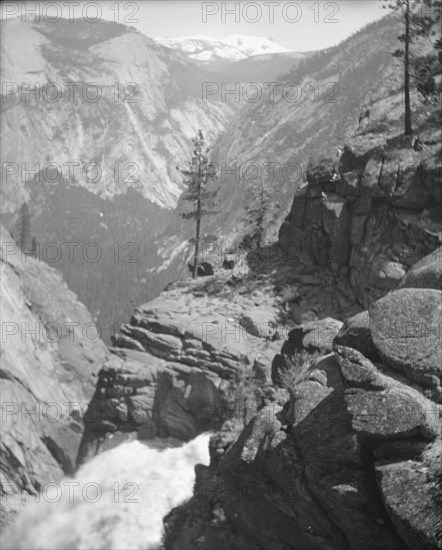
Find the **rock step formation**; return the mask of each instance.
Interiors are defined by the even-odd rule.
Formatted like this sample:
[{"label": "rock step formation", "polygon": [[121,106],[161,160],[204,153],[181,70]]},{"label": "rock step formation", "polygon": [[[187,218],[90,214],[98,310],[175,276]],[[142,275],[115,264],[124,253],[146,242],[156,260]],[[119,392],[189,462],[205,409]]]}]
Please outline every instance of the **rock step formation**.
[{"label": "rock step formation", "polygon": [[[202,291],[199,285],[215,285],[219,282],[217,276],[201,281],[173,284],[154,300],[136,309],[129,323],[122,326],[120,332],[113,337],[112,356],[100,371],[95,393],[85,418],[86,430],[78,458],[78,463],[127,439],[149,439],[155,437],[173,437],[186,441],[207,430],[220,427],[223,421],[223,406],[226,389],[234,378],[241,373],[251,375],[261,364],[270,365],[271,359],[282,344],[281,336],[275,333],[277,309],[272,300],[259,291],[260,307],[256,306],[257,296],[233,299],[227,284],[218,285],[226,295]],[[270,378],[270,373],[260,371],[261,376]]]}]

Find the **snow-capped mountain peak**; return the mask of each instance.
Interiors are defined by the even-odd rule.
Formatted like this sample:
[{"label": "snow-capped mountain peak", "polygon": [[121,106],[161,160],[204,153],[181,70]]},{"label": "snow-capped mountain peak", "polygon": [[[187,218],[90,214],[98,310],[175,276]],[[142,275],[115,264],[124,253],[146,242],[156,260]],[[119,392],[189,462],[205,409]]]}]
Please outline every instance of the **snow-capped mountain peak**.
[{"label": "snow-capped mountain peak", "polygon": [[234,34],[222,39],[219,39],[204,35],[200,35],[176,37],[156,37],[154,40],[159,44],[179,51],[194,61],[201,65],[209,66],[213,69],[218,69],[231,63],[257,55],[263,54],[287,52],[285,48],[275,43],[272,38]]},{"label": "snow-capped mountain peak", "polygon": [[160,37],[154,39],[159,44],[182,52],[198,63],[203,64],[216,61],[221,61],[234,62],[248,57],[242,50],[211,37],[202,35],[195,36],[166,38]]},{"label": "snow-capped mountain peak", "polygon": [[233,34],[221,40],[223,43],[235,47],[243,52],[248,57],[256,55],[272,53],[280,53],[287,52],[287,49],[274,42],[274,41],[271,37],[252,36],[237,34]]}]

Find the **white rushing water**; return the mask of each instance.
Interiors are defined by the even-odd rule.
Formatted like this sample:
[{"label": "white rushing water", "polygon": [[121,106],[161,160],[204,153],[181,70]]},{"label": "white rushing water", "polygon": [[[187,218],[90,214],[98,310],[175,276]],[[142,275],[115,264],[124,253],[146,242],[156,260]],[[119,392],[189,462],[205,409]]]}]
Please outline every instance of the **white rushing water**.
[{"label": "white rushing water", "polygon": [[174,507],[184,502],[192,496],[195,477],[194,466],[199,463],[209,465],[209,434],[202,434],[190,442],[178,447],[162,449],[149,447],[137,441],[126,443],[96,456],[91,461],[80,468],[74,478],[67,479],[57,485],[45,487],[39,502],[29,502],[3,541],[2,548],[18,550],[99,550],[103,549],[120,550],[138,549],[151,550],[160,548],[163,531],[163,517]]}]

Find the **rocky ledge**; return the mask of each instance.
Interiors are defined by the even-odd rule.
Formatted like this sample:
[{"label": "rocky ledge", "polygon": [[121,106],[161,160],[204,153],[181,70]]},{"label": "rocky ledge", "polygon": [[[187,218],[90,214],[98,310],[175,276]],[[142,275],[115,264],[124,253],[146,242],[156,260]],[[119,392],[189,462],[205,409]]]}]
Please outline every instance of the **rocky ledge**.
[{"label": "rocky ledge", "polygon": [[262,371],[260,367],[271,363],[272,358],[281,345],[283,336],[278,332],[278,313],[272,285],[264,283],[249,294],[239,294],[232,286],[231,274],[227,271],[202,280],[188,281],[171,285],[156,299],[136,309],[129,323],[122,326],[119,333],[113,336],[112,356],[100,371],[95,393],[85,418],[87,428],[79,455],[80,462],[126,439],[138,438],[173,437],[186,441],[206,430],[221,426],[223,399],[227,389],[239,374],[253,376],[254,372],[270,379],[270,370]]},{"label": "rocky ledge", "polygon": [[[407,273],[398,288],[374,303],[369,309],[348,320],[332,339],[331,347],[319,337],[311,348],[311,327],[294,331],[282,348],[274,382],[277,386],[285,369],[289,375],[289,397],[284,404],[273,403],[261,409],[242,432],[227,423],[211,442],[212,461],[209,467],[198,466],[194,497],[189,503],[173,511],[165,520],[166,530],[165,547],[171,550],[227,548],[232,549],[323,550],[433,550],[442,548],[442,482],[441,395],[440,316],[442,308],[440,249]],[[324,332],[329,340],[329,328]]]}]

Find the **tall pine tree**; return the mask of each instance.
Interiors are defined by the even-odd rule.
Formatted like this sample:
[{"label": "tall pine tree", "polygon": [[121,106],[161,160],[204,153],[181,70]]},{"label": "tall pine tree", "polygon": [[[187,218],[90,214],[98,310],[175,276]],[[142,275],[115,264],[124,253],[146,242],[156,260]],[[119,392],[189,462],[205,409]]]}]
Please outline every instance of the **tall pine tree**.
[{"label": "tall pine tree", "polygon": [[219,189],[208,191],[209,182],[217,176],[213,166],[209,161],[209,148],[206,147],[203,134],[200,129],[193,141],[194,147],[192,157],[188,167],[184,169],[178,168],[185,177],[185,182],[187,189],[182,200],[192,203],[192,210],[189,212],[181,213],[181,217],[185,219],[192,219],[196,221],[196,231],[195,238],[191,240],[195,246],[194,259],[192,271],[193,278],[197,277],[200,244],[201,240],[201,221],[204,216],[215,214],[214,205],[214,201]]},{"label": "tall pine tree", "polygon": [[404,92],[405,114],[405,135],[410,136],[413,134],[410,92],[410,69],[412,56],[411,47],[416,37],[430,32],[435,22],[440,21],[440,14],[441,4],[440,0],[420,0],[416,2],[413,0],[386,0],[387,4],[383,8],[389,8],[396,11],[402,11],[403,15],[404,29],[404,33],[398,36],[399,41],[404,44],[403,49],[397,49],[393,55],[404,60]]}]

